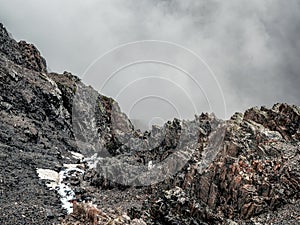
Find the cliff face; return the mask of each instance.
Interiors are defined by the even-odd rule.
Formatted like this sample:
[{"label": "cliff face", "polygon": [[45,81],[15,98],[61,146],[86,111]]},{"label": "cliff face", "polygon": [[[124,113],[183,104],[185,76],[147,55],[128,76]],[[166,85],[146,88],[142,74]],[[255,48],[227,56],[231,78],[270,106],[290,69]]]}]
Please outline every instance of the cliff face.
[{"label": "cliff face", "polygon": [[[54,192],[49,192],[39,180],[36,171],[39,167],[59,170],[62,164],[62,160],[69,162],[75,161],[71,157],[70,150],[76,151],[76,146],[72,138],[72,131],[69,111],[64,105],[63,92],[58,88],[58,84],[51,80],[46,72],[46,65],[45,61],[35,47],[22,41],[18,43],[9,37],[1,23],[0,28],[0,130],[0,151],[1,156],[0,169],[1,173],[0,186],[0,191],[1,195],[0,202],[1,211],[0,224],[52,224],[52,222],[58,221],[58,216],[62,215],[59,198]],[[65,76],[63,80],[70,80],[70,82],[77,79]]]},{"label": "cliff face", "polygon": [[[225,218],[243,223],[252,221],[254,222],[284,224],[286,220],[293,224],[299,223],[299,211],[295,212],[290,211],[288,215],[280,215],[281,207],[297,202],[299,207],[300,174],[299,165],[299,136],[300,112],[298,107],[281,104],[276,104],[272,109],[262,108],[253,108],[248,110],[243,114],[237,113],[228,121],[223,145],[213,162],[201,173],[197,163],[201,158],[190,164],[188,169],[183,173],[179,183],[173,184],[173,188],[158,195],[157,199],[163,199],[162,203],[152,203],[153,215],[159,215],[171,223],[177,215],[186,215],[186,224],[191,223],[191,217],[199,218],[211,224],[229,223]],[[274,210],[279,214],[282,219],[273,214],[268,214],[258,217],[256,216]],[[185,199],[182,203],[177,201],[181,196]],[[165,210],[160,210],[163,204]],[[173,183],[166,180],[167,184]],[[176,220],[182,221],[182,218]]]},{"label": "cliff face", "polygon": [[[300,107],[283,104],[275,104],[270,110],[264,107],[248,109],[244,114],[236,113],[229,121],[222,121],[209,114],[204,114],[195,117],[194,121],[170,121],[162,127],[153,127],[151,131],[143,132],[136,130],[114,100],[101,95],[91,88],[84,85],[79,78],[67,72],[62,74],[48,73],[45,60],[34,46],[23,41],[17,42],[10,37],[1,23],[0,25],[0,216],[1,224],[133,224],[299,224],[300,220],[299,206],[300,178]],[[68,215],[66,210],[73,205],[73,213]],[[77,199],[71,204],[68,199]]]},{"label": "cliff face", "polygon": [[7,58],[8,59],[12,61],[18,65],[20,65],[28,69],[33,70],[39,72],[47,72],[46,60],[40,55],[40,53],[34,45],[26,43],[25,41],[16,42],[14,39],[10,38],[8,33],[6,29],[4,28],[2,24],[0,24],[0,50]]}]

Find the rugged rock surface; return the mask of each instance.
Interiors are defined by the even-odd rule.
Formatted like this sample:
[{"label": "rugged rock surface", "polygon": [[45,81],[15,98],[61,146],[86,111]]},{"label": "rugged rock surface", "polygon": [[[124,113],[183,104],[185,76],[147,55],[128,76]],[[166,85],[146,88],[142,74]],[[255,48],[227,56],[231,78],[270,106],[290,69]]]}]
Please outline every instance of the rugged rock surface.
[{"label": "rugged rock surface", "polygon": [[[299,161],[299,116],[299,107],[289,106],[285,104],[276,104],[272,109],[260,108],[254,108],[246,111],[244,115],[236,114],[228,122],[223,147],[213,162],[200,174],[196,163],[191,163],[188,170],[184,174],[184,179],[178,184],[174,184],[172,188],[166,191],[165,189],[156,197],[151,205],[153,218],[159,215],[161,224],[176,223],[191,223],[195,220],[199,223],[204,220],[209,224],[226,223],[226,219],[234,220],[241,223],[267,211],[277,210],[287,204],[292,204],[299,201],[300,180]],[[299,221],[299,211],[296,211],[293,220]],[[188,178],[188,186],[184,184]]]},{"label": "rugged rock surface", "polygon": [[72,131],[69,112],[64,106],[64,101],[62,93],[57,84],[46,75],[45,62],[41,57],[36,48],[23,42],[18,43],[8,37],[7,33],[1,25],[0,66],[0,143],[1,147],[0,180],[0,209],[1,213],[0,220],[0,224],[51,224],[59,219],[63,214],[60,207],[60,202],[56,193],[48,191],[43,183],[39,180],[36,172],[36,168],[51,168],[58,171],[62,166],[62,162],[72,162],[70,150],[76,151],[76,145],[72,138]]},{"label": "rugged rock surface", "polygon": [[[133,224],[137,225],[154,224],[300,224],[300,218],[300,107],[283,104],[276,104],[270,109],[264,107],[248,109],[244,114],[237,113],[228,121],[217,120],[213,114],[204,114],[195,117],[194,121],[180,121],[176,119],[167,123],[162,127],[153,126],[152,130],[144,132],[135,129],[130,121],[113,99],[103,96],[81,82],[79,78],[67,72],[62,74],[48,73],[46,69],[46,62],[35,47],[23,41],[18,43],[10,37],[4,27],[0,23],[0,198],[0,224]],[[36,169],[49,169],[49,174],[44,174],[43,181]],[[66,204],[73,205],[73,213],[67,214]],[[72,201],[68,202],[63,194],[67,194]]]},{"label": "rugged rock surface", "polygon": [[40,53],[34,45],[26,43],[25,41],[16,42],[15,40],[10,37],[7,31],[3,26],[4,25],[0,24],[0,51],[5,54],[7,58],[15,63],[24,67],[28,69],[33,70],[39,72],[47,72],[46,60],[40,55]]}]

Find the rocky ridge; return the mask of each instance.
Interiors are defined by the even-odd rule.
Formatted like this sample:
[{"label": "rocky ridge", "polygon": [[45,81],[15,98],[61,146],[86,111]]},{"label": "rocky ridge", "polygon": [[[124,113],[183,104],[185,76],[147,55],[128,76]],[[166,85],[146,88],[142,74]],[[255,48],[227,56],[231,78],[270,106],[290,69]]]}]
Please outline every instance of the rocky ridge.
[{"label": "rocky ridge", "polygon": [[[202,113],[192,121],[182,121],[175,119],[160,127],[154,126],[151,131],[143,132],[135,129],[130,121],[113,99],[103,96],[81,82],[79,78],[67,72],[60,74],[47,72],[46,61],[34,46],[23,41],[17,42],[11,38],[5,28],[0,24],[0,200],[0,224],[7,224],[193,224],[299,224],[300,220],[299,204],[300,178],[300,107],[284,104],[276,104],[270,109],[265,107],[248,109],[245,113],[236,113],[227,121],[218,120],[213,114]],[[69,214],[62,207],[59,184],[66,184],[73,193],[71,203],[73,213]],[[49,184],[52,178],[41,180],[36,169],[47,169],[57,176],[54,180],[55,185],[51,188]],[[115,178],[116,172],[122,176]],[[152,175],[157,178],[153,183]],[[63,171],[64,177],[58,177]]]}]

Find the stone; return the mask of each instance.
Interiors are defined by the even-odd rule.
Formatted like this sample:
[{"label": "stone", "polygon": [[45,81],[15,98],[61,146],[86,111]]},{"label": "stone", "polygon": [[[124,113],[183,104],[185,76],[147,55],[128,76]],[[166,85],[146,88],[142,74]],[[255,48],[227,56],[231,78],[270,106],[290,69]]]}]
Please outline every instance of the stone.
[{"label": "stone", "polygon": [[[133,124],[114,99],[102,95],[69,72],[48,74],[45,61],[36,47],[24,41],[16,42],[0,23],[0,209],[1,213],[0,224],[126,224],[130,225],[181,224],[299,224],[300,214],[300,107],[283,103],[275,104],[272,108],[256,107],[247,110],[243,113],[236,113],[227,121],[217,119],[213,114],[203,113],[190,121],[171,120],[160,126],[152,126],[151,130],[143,132],[134,128]],[[74,208],[68,212],[62,208],[63,204]],[[68,198],[62,198],[60,190],[65,191]],[[65,188],[56,188],[58,183]]]}]

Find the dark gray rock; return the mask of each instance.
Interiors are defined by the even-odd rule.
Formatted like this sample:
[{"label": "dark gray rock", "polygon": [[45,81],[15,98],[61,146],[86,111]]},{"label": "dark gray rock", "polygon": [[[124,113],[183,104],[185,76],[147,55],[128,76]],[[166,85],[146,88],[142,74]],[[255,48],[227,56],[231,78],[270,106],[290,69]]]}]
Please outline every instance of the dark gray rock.
[{"label": "dark gray rock", "polygon": [[[83,84],[79,78],[65,71],[63,74],[47,73],[45,61],[35,47],[23,41],[18,43],[10,37],[1,23],[0,26],[0,224],[162,224],[300,224],[299,208],[300,178],[300,107],[284,104],[276,104],[270,109],[264,107],[248,109],[244,114],[236,112],[229,121],[218,120],[213,114],[202,113],[192,121],[181,121],[175,119],[160,127],[154,126],[151,130],[144,132],[135,129],[128,117],[122,112],[116,101],[100,94],[92,88]],[[58,193],[45,185],[51,181],[39,180],[36,168],[50,169],[57,173],[63,171],[66,176],[62,182],[74,190],[74,214],[68,215],[62,208]],[[77,164],[77,171],[66,171],[65,164]],[[81,160],[74,156],[74,152],[83,154],[87,159]],[[90,162],[97,164],[94,168],[87,167]],[[91,205],[87,202],[96,203],[97,207]]]},{"label": "dark gray rock", "polygon": [[6,55],[7,59],[8,59],[19,65],[23,66],[28,69],[37,71],[38,72],[47,72],[46,60],[42,57],[40,53],[34,45],[26,43],[25,41],[16,42],[15,40],[10,37],[7,31],[4,27],[0,22],[0,51]]}]

